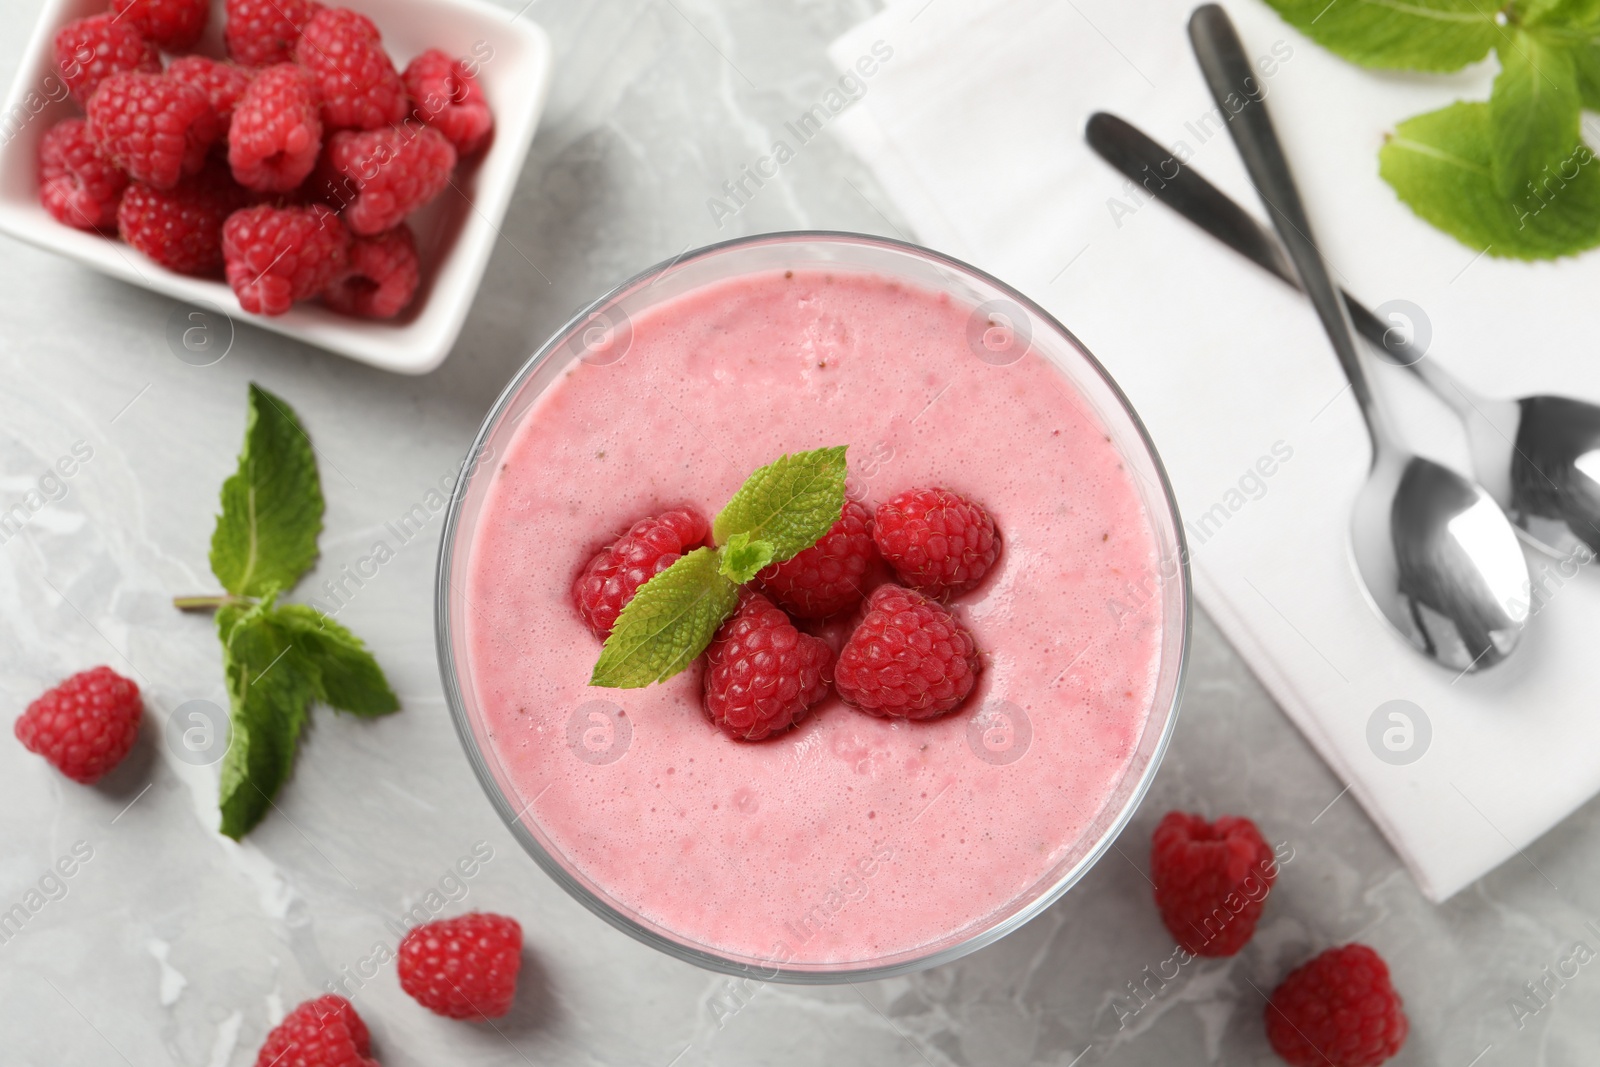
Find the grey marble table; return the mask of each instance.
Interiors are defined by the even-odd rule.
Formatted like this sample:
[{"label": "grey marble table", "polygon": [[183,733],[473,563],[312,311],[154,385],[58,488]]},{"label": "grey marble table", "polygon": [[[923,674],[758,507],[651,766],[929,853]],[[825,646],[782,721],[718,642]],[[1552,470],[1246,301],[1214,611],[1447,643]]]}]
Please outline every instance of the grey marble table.
[{"label": "grey marble table", "polygon": [[[438,522],[395,554],[340,615],[375,648],[406,704],[403,713],[372,723],[318,713],[277,811],[241,847],[214,834],[215,768],[187,766],[162,748],[159,720],[187,699],[226,703],[209,621],[173,612],[168,597],[211,587],[205,557],[218,484],[235,463],[247,381],[256,380],[294,402],[316,438],[329,504],[318,583],[357,557],[459,460],[491,398],[526,355],[575,308],[632,272],[694,244],[760,230],[823,226],[894,234],[899,224],[864,169],[830,139],[818,138],[734,217],[714,220],[705,203],[831,80],[823,45],[873,9],[865,0],[537,0],[526,13],[552,31],[559,59],[552,101],[464,335],[449,362],[425,379],[392,377],[245,327],[225,361],[201,368],[174,359],[164,338],[173,303],[0,239],[0,509],[18,500],[79,440],[94,451],[54,500],[0,548],[0,705],[7,717],[64,674],[103,661],[142,680],[153,719],[132,759],[95,789],[73,786],[6,736],[0,739],[0,912],[23,900],[73,847],[90,854],[0,946],[0,1064],[250,1065],[271,1020],[339,975],[355,975],[394,918],[445,887],[450,910],[497,909],[519,916],[527,931],[527,962],[517,1009],[497,1027],[449,1022],[423,1013],[398,989],[390,969],[348,982],[388,1067],[430,1064],[783,1065],[1268,1064],[1261,995],[1309,951],[1359,937],[1387,955],[1414,1031],[1397,1065],[1592,1064],[1600,1047],[1600,963],[1550,979],[1577,941],[1600,948],[1600,807],[1590,804],[1520,856],[1441,907],[1425,902],[1368,820],[1203,617],[1177,737],[1151,795],[1116,847],[1060,904],[1013,936],[958,963],[902,979],[835,988],[745,987],[655,954],[594,918],[544,877],[498,822],[457,747],[435,671],[430,606]],[[1236,959],[1195,963],[1137,1003],[1127,990],[1171,954],[1145,883],[1149,832],[1170,807],[1253,814],[1270,839],[1294,846],[1254,942]],[[38,0],[1,0],[0,78],[9,83]],[[493,855],[461,888],[441,878],[475,848]]]}]

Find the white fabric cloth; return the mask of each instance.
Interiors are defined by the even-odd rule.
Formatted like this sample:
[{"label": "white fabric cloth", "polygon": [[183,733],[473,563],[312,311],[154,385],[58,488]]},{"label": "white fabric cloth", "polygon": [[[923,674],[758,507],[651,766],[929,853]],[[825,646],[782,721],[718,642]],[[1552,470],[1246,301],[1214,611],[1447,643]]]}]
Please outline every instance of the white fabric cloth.
[{"label": "white fabric cloth", "polygon": [[[1491,672],[1460,678],[1413,655],[1367,606],[1354,575],[1347,535],[1351,502],[1366,473],[1369,452],[1358,412],[1314,312],[1299,296],[1130,186],[1084,144],[1083,123],[1094,110],[1111,110],[1139,126],[1264,218],[1187,47],[1188,2],[1153,0],[901,0],[833,43],[832,62],[847,72],[880,41],[893,49],[830,127],[863,156],[918,240],[994,272],[1054,311],[1111,370],[1151,429],[1187,518],[1197,596],[1264,683],[1374,818],[1431,900],[1443,900],[1518,852],[1600,789],[1600,721],[1593,645],[1600,630],[1600,575],[1529,551],[1530,567],[1542,587],[1522,649]],[[1294,164],[1321,245],[1342,284],[1374,306],[1399,298],[1423,308],[1432,330],[1431,356],[1483,394],[1508,397],[1546,391],[1600,399],[1600,361],[1590,356],[1600,254],[1536,265],[1481,256],[1417,219],[1377,176],[1377,150],[1398,121],[1459,99],[1487,99],[1494,61],[1448,76],[1378,74],[1346,64],[1314,45],[1253,0],[1229,5],[1270,96],[1268,104]],[[1461,427],[1402,372],[1385,368],[1380,384],[1399,395],[1411,443],[1421,451],[1465,470]],[[1419,721],[1407,765],[1385,761],[1368,741],[1369,719],[1394,700],[1414,703],[1432,728],[1425,750]],[[1403,749],[1404,722],[1386,717],[1379,725]]]}]

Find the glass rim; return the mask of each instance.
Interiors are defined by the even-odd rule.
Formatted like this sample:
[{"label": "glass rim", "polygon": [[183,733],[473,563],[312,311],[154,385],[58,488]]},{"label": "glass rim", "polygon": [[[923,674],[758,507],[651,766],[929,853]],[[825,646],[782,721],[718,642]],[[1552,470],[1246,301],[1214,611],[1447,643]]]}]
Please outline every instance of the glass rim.
[{"label": "glass rim", "polygon": [[[1075,334],[1039,304],[1009,284],[960,259],[906,240],[842,230],[802,229],[747,235],[688,249],[632,275],[574,313],[513,374],[487,412],[461,466],[446,512],[436,564],[434,611],[436,646],[444,695],[458,737],[482,789],[508,829],[540,868],[571,896],[611,926],[668,955],[710,971],[767,982],[826,985],[894,977],[953,962],[1014,932],[1060,900],[1108,851],[1139,809],[1162,763],[1174,733],[1189,666],[1193,611],[1189,553],[1179,507],[1165,466],[1144,422],[1116,380]],[[455,660],[450,617],[451,567],[465,496],[479,465],[474,462],[531,376],[597,312],[624,295],[684,264],[745,246],[810,242],[873,245],[961,271],[991,286],[1066,339],[1112,395],[1144,449],[1156,475],[1176,549],[1181,625],[1171,700],[1147,765],[1097,841],[1046,889],[1004,918],[949,945],[920,954],[913,949],[886,963],[792,965],[774,962],[768,968],[668,937],[638,921],[584,884],[530,832],[491,770],[467,716]]]}]

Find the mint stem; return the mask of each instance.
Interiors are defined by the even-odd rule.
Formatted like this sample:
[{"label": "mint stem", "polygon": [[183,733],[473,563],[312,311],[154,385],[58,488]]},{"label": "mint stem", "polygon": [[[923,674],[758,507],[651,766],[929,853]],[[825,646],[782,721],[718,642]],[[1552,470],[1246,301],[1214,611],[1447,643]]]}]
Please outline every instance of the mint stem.
[{"label": "mint stem", "polygon": [[249,605],[252,601],[229,594],[219,594],[215,595],[201,595],[177,596],[173,598],[173,606],[179,610],[192,612],[212,611],[231,605]]}]

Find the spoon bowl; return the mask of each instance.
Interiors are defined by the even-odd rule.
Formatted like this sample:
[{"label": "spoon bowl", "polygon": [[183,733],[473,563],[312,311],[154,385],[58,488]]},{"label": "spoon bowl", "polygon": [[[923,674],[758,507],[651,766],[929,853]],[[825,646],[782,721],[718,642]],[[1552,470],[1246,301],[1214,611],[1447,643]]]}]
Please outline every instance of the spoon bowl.
[{"label": "spoon bowl", "polygon": [[[1351,546],[1358,577],[1374,607],[1415,649],[1441,665],[1465,673],[1497,664],[1515,649],[1529,614],[1529,573],[1513,528],[1491,494],[1482,487],[1404,447],[1372,385],[1345,298],[1329,276],[1286,157],[1266,109],[1264,95],[1226,11],[1213,3],[1196,8],[1189,25],[1193,48],[1214,99],[1231,115],[1227,126],[1274,225],[1295,274],[1316,309],[1368,427],[1373,461],[1352,513]],[[1217,227],[1244,213],[1223,198]]]}]

